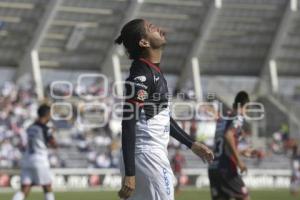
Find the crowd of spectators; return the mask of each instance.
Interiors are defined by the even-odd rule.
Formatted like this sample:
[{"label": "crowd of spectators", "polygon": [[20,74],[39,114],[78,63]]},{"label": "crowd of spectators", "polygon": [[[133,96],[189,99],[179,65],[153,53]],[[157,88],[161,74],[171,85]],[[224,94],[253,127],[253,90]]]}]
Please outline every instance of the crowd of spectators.
[{"label": "crowd of spectators", "polygon": [[274,154],[280,154],[291,155],[296,145],[297,147],[297,140],[291,137],[289,132],[289,128],[287,124],[285,123],[283,123],[278,131],[274,132],[272,136],[272,140],[269,146],[270,146],[270,148]]},{"label": "crowd of spectators", "polygon": [[[77,164],[73,162],[68,163],[68,154],[65,158],[62,153],[76,155],[70,159],[80,161],[84,158],[87,162],[87,167],[92,168],[103,168],[118,167],[119,161],[121,142],[120,137],[121,132],[120,113],[116,115],[112,115],[112,106],[115,102],[119,102],[122,100],[112,97],[112,91],[106,91],[102,89],[100,80],[85,86],[76,84],[74,88],[67,84],[49,85],[45,91],[46,101],[52,103],[63,102],[72,105],[72,117],[67,119],[66,117],[70,111],[63,106],[55,109],[53,115],[63,118],[60,120],[54,120],[49,124],[56,129],[55,133],[59,146],[59,150],[49,150],[49,160],[52,167],[73,167],[69,165]],[[0,168],[19,168],[20,162],[26,141],[26,128],[33,123],[36,117],[36,112],[39,102],[33,84],[23,84],[19,86],[11,82],[6,82],[0,89]],[[84,105],[100,103],[105,103],[108,114],[107,123],[100,127],[96,127],[92,126],[104,119],[98,116],[105,115],[96,108],[90,108]],[[173,139],[170,144],[170,148],[178,148],[179,144]],[[93,98],[104,94],[103,93],[111,94],[101,98]],[[85,126],[89,123],[91,126]]]},{"label": "crowd of spectators", "polygon": [[[61,150],[67,154],[75,149],[75,154],[82,155],[89,162],[89,167],[96,168],[102,168],[115,167],[118,165],[120,144],[120,128],[116,128],[117,121],[111,118],[106,125],[102,127],[84,126],[85,121],[90,121],[89,117],[93,114],[97,114],[97,110],[89,110],[87,115],[82,115],[84,121],[78,122],[77,115],[81,115],[81,109],[78,109],[80,105],[86,102],[91,103],[100,102],[105,103],[109,109],[114,100],[110,97],[93,100],[93,96],[101,95],[102,91],[101,87],[97,87],[95,82],[95,84],[86,88],[82,87],[76,87],[70,96],[68,85],[62,85],[58,88],[54,88],[54,91],[46,90],[46,94],[47,102],[52,103],[57,102],[55,98],[58,96],[62,97],[67,96],[71,97],[64,102],[69,102],[72,106],[72,118],[64,120],[53,120],[50,125],[56,128],[55,135],[57,138],[59,146],[59,150],[49,150],[49,160],[52,167],[72,167],[65,164],[66,160],[59,155]],[[16,168],[20,166],[20,162],[22,157],[22,153],[26,144],[26,128],[33,123],[36,117],[36,111],[39,104],[33,84],[25,84],[18,86],[11,82],[7,82],[0,87],[0,168]],[[61,106],[54,115],[59,115],[63,117],[65,109]],[[93,121],[90,124],[98,123]],[[68,134],[60,134],[64,132]]]},{"label": "crowd of spectators", "polygon": [[[51,166],[59,168],[64,167],[73,167],[74,162],[68,162],[68,158],[72,160],[80,162],[85,159],[88,168],[113,168],[119,166],[119,160],[121,144],[121,130],[120,115],[114,115],[111,109],[113,104],[122,100],[113,97],[111,89],[107,92],[101,88],[102,82],[98,80],[88,85],[71,87],[67,84],[58,86],[59,85],[46,87],[46,95],[47,101],[52,103],[63,102],[71,105],[72,109],[71,111],[59,107],[53,114],[63,118],[68,115],[66,112],[72,112],[71,118],[60,120],[53,120],[51,126],[55,127],[55,131],[59,146],[59,150],[50,150],[49,157]],[[0,87],[0,168],[15,168],[19,167],[23,149],[26,142],[26,128],[32,123],[36,117],[36,111],[39,104],[34,88],[33,84],[22,84],[28,87],[22,87],[8,81]],[[185,131],[191,134],[194,139],[200,140],[205,139],[209,146],[213,138],[212,134],[208,133],[204,134],[203,129],[213,133],[214,129],[212,124],[204,121],[203,115],[201,120],[194,118],[190,120],[179,122]],[[101,108],[85,106],[90,104],[95,105],[100,102],[105,104],[108,113],[104,114],[101,112]],[[178,149],[184,147],[171,137],[169,148]],[[215,113],[213,107],[205,107],[203,114],[209,116]],[[100,127],[92,125],[101,123],[105,117],[107,123]],[[111,94],[101,98],[93,98],[104,94],[103,93]],[[279,134],[284,138],[285,134]],[[277,138],[275,133],[274,140]],[[199,135],[205,137],[203,139]],[[74,157],[69,156],[74,154]],[[262,160],[257,160],[258,163]],[[207,125],[203,126],[206,122]],[[86,126],[87,124],[92,126]]]},{"label": "crowd of spectators", "polygon": [[36,111],[38,104],[36,96],[33,87],[19,87],[14,84],[10,82],[6,82],[0,89],[0,154],[0,167],[4,167],[9,168],[18,166],[22,153],[22,148],[24,144],[26,137],[25,131],[27,126],[32,123],[36,115]]}]

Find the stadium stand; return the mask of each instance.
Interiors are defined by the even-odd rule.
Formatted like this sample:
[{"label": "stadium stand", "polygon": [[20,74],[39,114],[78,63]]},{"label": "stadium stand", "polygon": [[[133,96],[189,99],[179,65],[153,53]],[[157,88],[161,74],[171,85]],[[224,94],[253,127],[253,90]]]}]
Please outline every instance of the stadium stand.
[{"label": "stadium stand", "polygon": [[[214,92],[218,99],[230,108],[235,93],[241,89],[251,92],[251,97],[264,105],[267,117],[259,123],[257,131],[254,125],[250,123],[253,132],[258,132],[258,140],[262,140],[265,146],[262,151],[266,152],[262,161],[246,161],[253,168],[268,169],[272,168],[285,169],[289,168],[288,158],[283,150],[276,151],[271,147],[274,143],[281,148],[285,145],[273,134],[281,130],[282,124],[288,124],[290,137],[299,138],[300,125],[299,82],[300,70],[299,63],[300,33],[299,35],[300,12],[293,12],[298,9],[289,0],[180,0],[63,0],[0,0],[0,81],[1,85],[0,106],[0,168],[18,168],[24,137],[24,131],[34,118],[37,106],[44,95],[49,102],[63,102],[50,96],[51,83],[55,81],[68,81],[73,84],[72,97],[64,102],[71,103],[73,115],[78,115],[77,105],[85,102],[79,94],[99,95],[104,91],[98,84],[83,88],[78,83],[78,77],[83,74],[103,73],[109,76],[110,81],[126,77],[130,64],[124,49],[115,47],[113,41],[124,23],[133,18],[145,18],[162,27],[168,32],[168,45],[163,56],[163,70],[167,75],[170,91],[175,92],[185,92],[184,98],[176,98],[174,102],[192,101],[200,93],[194,88],[196,79],[201,79],[202,97]],[[120,130],[117,119],[110,118],[110,123],[105,127],[88,129],[78,126],[75,119],[54,121],[59,141],[59,149],[50,153],[52,167],[63,168],[114,168],[118,166],[120,143]],[[202,162],[190,153],[183,151],[187,161],[187,168],[205,168]],[[105,103],[109,109],[113,103],[120,101],[110,96],[98,102]],[[194,79],[194,71],[191,63],[192,59],[197,59],[200,72]],[[270,76],[269,61],[276,61],[276,76]],[[55,94],[64,96],[70,93],[67,88],[60,88]],[[187,122],[179,121],[189,133],[192,120]],[[177,146],[175,141],[170,142],[170,156]],[[179,116],[186,111],[180,109],[176,111]],[[64,116],[64,110],[58,110],[58,114]],[[109,94],[113,93],[110,85]],[[38,60],[35,56],[38,51]]]}]

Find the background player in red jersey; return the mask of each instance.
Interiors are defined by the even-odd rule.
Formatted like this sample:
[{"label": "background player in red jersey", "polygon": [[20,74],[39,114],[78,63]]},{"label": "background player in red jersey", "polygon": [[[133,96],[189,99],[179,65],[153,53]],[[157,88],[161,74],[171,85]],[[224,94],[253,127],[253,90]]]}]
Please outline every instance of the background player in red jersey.
[{"label": "background player in red jersey", "polygon": [[241,156],[251,157],[256,155],[257,151],[250,148],[246,148],[245,150],[241,151],[238,150],[238,142],[242,134],[243,127],[247,110],[247,103],[249,103],[249,97],[247,93],[242,91],[236,95],[235,100],[233,104],[233,112],[227,116],[224,116],[218,119],[215,137],[214,146],[214,151],[215,157],[214,161],[210,164],[209,169],[209,176],[211,192],[211,196],[213,200],[228,200],[233,198],[237,200],[248,200],[249,196],[248,191],[241,177],[238,172],[238,167],[241,173],[247,172],[247,167],[241,158]]},{"label": "background player in red jersey", "polygon": [[177,149],[174,156],[173,157],[171,161],[172,168],[177,181],[175,188],[175,193],[178,193],[180,190],[180,185],[181,185],[180,181],[182,174],[182,169],[184,166],[186,162],[185,159],[185,157],[181,154],[179,149]]}]

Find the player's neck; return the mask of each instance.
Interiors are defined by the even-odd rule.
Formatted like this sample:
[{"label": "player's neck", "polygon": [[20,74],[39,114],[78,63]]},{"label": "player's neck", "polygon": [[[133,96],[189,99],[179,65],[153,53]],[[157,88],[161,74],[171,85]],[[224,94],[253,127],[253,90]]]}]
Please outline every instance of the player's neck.
[{"label": "player's neck", "polygon": [[162,49],[149,49],[146,54],[141,57],[151,62],[152,63],[160,63],[161,61],[162,53]]},{"label": "player's neck", "polygon": [[42,119],[38,119],[37,122],[44,125],[46,124],[46,120],[45,120],[41,118]]}]

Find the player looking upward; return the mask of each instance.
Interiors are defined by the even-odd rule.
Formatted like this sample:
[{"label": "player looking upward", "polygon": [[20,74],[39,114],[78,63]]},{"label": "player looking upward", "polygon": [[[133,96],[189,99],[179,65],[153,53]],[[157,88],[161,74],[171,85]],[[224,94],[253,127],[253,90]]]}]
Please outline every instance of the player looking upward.
[{"label": "player looking upward", "polygon": [[163,49],[166,44],[165,32],[161,29],[153,24],[143,19],[136,19],[127,23],[123,28],[120,35],[116,40],[116,44],[123,44],[131,60],[133,60],[125,89],[126,98],[124,104],[122,127],[122,146],[124,166],[120,168],[124,176],[121,189],[119,192],[119,197],[131,200],[174,200],[173,174],[168,157],[167,147],[170,135],[188,147],[196,154],[207,161],[213,160],[213,153],[204,145],[195,141],[178,126],[174,119],[170,116],[169,99],[167,83],[161,69],[160,65]]}]

